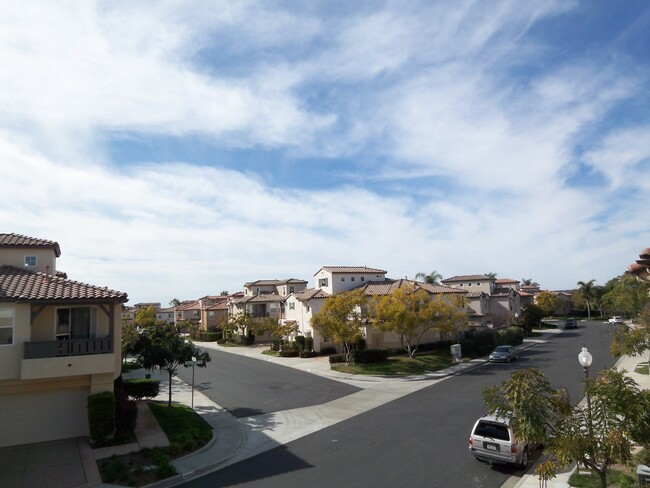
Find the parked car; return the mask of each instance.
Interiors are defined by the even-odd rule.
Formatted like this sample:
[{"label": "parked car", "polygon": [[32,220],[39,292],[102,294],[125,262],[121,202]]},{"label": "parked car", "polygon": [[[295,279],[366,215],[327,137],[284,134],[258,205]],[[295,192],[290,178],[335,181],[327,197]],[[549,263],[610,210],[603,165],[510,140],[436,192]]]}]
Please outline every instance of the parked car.
[{"label": "parked car", "polygon": [[509,424],[509,420],[490,415],[486,415],[478,419],[474,425],[469,438],[469,450],[477,460],[493,463],[515,464],[523,468],[527,467],[530,455],[536,449],[537,445],[516,438]]},{"label": "parked car", "polygon": [[513,360],[517,359],[517,352],[514,346],[508,345],[500,345],[502,346],[497,346],[489,356],[489,362],[509,362]]},{"label": "parked car", "polygon": [[577,328],[578,326],[577,319],[575,318],[568,318],[566,319],[565,320],[564,327],[565,329],[572,328]]},{"label": "parked car", "polygon": [[609,323],[616,324],[620,324],[624,323],[624,318],[621,316],[612,316],[608,321]]}]

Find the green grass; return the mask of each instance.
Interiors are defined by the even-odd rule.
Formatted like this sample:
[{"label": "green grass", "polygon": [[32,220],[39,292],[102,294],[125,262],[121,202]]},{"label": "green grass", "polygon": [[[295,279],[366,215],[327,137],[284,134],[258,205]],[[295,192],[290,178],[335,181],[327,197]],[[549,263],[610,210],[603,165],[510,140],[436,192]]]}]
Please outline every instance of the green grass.
[{"label": "green grass", "polygon": [[398,356],[390,357],[387,362],[366,364],[331,364],[331,370],[352,374],[371,375],[413,375],[436,371],[452,366],[453,364],[451,357],[448,352],[437,351],[429,353],[418,355],[411,359],[405,356]]},{"label": "green grass", "polygon": [[210,441],[212,437],[212,428],[203,418],[186,405],[172,403],[171,407],[168,407],[166,402],[149,402],[148,404],[157,420],[170,441],[170,454],[176,456],[199,449]]},{"label": "green grass", "polygon": [[277,357],[279,356],[279,351],[275,351],[268,349],[270,350],[266,350],[262,351],[262,354],[270,356]]},{"label": "green grass", "polygon": [[[577,488],[601,488],[600,479],[598,475],[594,473],[589,475],[580,474],[576,473],[572,474],[569,480],[569,486]],[[608,486],[623,487],[635,487],[634,476],[619,470],[613,469],[608,473],[607,480]]]},{"label": "green grass", "polygon": [[246,347],[242,344],[229,342],[219,342],[218,345],[224,347]]},{"label": "green grass", "polygon": [[135,370],[141,369],[141,366],[134,362],[128,361],[130,362],[122,362],[122,366],[121,369],[122,373]]},{"label": "green grass", "polygon": [[649,374],[649,370],[648,363],[639,363],[635,368],[635,373],[640,374],[647,375]]}]

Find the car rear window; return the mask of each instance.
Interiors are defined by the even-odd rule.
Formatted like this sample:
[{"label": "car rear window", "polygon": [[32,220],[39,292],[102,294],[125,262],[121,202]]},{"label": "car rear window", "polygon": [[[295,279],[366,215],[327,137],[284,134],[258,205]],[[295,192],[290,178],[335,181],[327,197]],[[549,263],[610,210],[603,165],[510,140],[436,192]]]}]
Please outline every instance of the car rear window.
[{"label": "car rear window", "polygon": [[509,432],[507,427],[501,424],[495,424],[493,423],[480,421],[477,426],[475,430],[474,434],[479,436],[492,438],[506,441],[510,440],[509,436]]}]

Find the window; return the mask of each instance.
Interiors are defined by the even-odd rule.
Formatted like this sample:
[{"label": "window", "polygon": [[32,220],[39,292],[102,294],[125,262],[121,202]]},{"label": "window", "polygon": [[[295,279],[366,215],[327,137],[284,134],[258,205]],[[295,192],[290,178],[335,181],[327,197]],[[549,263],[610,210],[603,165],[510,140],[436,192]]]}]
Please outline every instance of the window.
[{"label": "window", "polygon": [[328,285],[328,278],[322,278],[318,280],[318,283],[319,287],[327,287]]},{"label": "window", "polygon": [[305,307],[307,313],[308,312],[310,311],[310,307],[308,306]]},{"label": "window", "polygon": [[214,318],[214,313],[213,311],[209,311],[208,313],[208,317],[210,318]]},{"label": "window", "polygon": [[58,339],[85,339],[92,338],[97,336],[97,309],[94,307],[77,307],[73,308],[59,308],[56,312],[56,335]]},{"label": "window", "polygon": [[471,287],[472,285],[472,283],[469,283],[468,286]]},{"label": "window", "polygon": [[13,339],[14,323],[15,313],[14,309],[0,309],[0,346],[5,345],[9,345],[13,344]]},{"label": "window", "polygon": [[480,283],[476,283],[477,286],[480,286]]},{"label": "window", "polygon": [[465,285],[462,283],[460,283],[459,286],[462,287]]},{"label": "window", "polygon": [[295,290],[295,286],[294,285],[290,285],[288,288],[289,294],[294,293]]},{"label": "window", "polygon": [[194,317],[198,317],[199,316],[199,312],[198,310],[194,310],[193,313]]},{"label": "window", "polygon": [[345,277],[341,277],[341,282],[345,282]]},{"label": "window", "polygon": [[365,281],[365,277],[362,276],[360,279],[360,281]]},{"label": "window", "polygon": [[36,256],[25,256],[25,261],[24,263],[26,267],[36,267],[37,265],[37,260]]},{"label": "window", "polygon": [[354,282],[355,281],[355,277],[351,277],[351,281]]},{"label": "window", "polygon": [[295,302],[289,302],[289,310],[294,310],[295,308]]}]

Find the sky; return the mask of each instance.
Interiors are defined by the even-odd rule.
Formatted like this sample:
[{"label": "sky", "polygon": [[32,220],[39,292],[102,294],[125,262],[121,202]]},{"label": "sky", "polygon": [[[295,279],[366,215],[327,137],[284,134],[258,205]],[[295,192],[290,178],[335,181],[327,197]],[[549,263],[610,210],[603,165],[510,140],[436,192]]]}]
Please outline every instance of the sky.
[{"label": "sky", "polygon": [[3,0],[0,28],[0,230],[57,241],[63,250],[57,265],[69,278],[129,293],[130,303],[192,299],[242,289],[244,283],[261,279],[301,278],[314,285],[314,274],[324,265],[364,265],[385,270],[396,279],[435,270],[444,277],[495,272],[499,278],[531,278],[546,289],[571,289],[580,280],[596,279],[599,285],[624,272],[650,242],[650,4],[644,0],[612,1],[312,1],[196,1],[28,2]]}]

